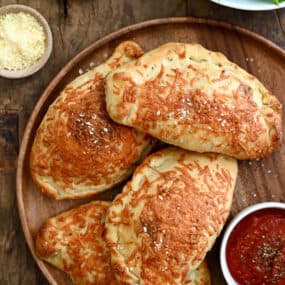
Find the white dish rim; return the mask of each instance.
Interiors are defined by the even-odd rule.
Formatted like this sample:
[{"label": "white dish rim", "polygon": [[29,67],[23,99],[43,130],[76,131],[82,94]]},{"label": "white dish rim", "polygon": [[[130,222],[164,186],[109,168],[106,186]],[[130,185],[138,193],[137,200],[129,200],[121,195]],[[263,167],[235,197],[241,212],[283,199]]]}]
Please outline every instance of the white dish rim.
[{"label": "white dish rim", "polygon": [[248,5],[237,3],[232,2],[234,1],[228,0],[210,0],[210,1],[223,6],[241,10],[250,11],[264,11],[275,10],[280,9],[285,7],[285,2],[283,2],[279,4],[270,3],[266,3],[262,4],[263,3],[257,4]]}]

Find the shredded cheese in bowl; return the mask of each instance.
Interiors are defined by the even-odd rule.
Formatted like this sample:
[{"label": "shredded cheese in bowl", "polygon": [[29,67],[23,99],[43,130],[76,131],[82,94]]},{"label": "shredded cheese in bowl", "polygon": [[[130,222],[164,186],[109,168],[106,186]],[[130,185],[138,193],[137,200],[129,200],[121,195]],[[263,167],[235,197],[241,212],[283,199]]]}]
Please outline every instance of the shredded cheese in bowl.
[{"label": "shredded cheese in bowl", "polygon": [[0,69],[15,70],[21,70],[29,67],[36,63],[44,54],[46,46],[46,37],[44,29],[35,17],[28,13],[22,12],[16,13],[8,13],[0,16]]}]

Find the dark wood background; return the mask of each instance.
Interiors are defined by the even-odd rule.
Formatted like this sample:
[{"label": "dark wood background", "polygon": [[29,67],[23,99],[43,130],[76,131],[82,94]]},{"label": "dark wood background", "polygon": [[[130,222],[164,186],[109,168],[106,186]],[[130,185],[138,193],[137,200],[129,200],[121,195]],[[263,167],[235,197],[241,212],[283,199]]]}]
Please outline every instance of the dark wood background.
[{"label": "dark wood background", "polygon": [[28,119],[36,102],[47,85],[68,60],[91,43],[103,36],[122,27],[145,20],[164,17],[181,16],[187,16],[207,18],[225,21],[241,26],[262,35],[271,40],[285,50],[285,9],[267,12],[248,12],[222,7],[205,0],[166,0],[162,1],[154,0],[104,0],[100,1],[84,0],[41,0],[19,1],[0,0],[0,7],[15,3],[28,5],[36,9],[43,14],[51,26],[54,42],[54,46],[52,55],[46,66],[40,71],[27,79],[11,80],[0,78],[0,224],[0,285],[21,284],[25,285],[42,284],[48,284],[34,262],[27,246],[22,232],[17,210],[15,182],[17,157],[22,136]]}]

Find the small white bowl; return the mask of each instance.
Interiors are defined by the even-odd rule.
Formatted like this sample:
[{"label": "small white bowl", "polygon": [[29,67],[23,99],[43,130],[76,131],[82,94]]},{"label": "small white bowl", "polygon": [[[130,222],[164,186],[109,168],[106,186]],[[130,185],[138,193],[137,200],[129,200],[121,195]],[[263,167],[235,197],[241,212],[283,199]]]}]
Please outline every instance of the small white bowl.
[{"label": "small white bowl", "polygon": [[45,52],[41,58],[33,65],[21,70],[14,70],[0,69],[0,76],[8,78],[23,78],[29,76],[33,74],[39,70],[45,65],[51,54],[52,50],[52,45],[53,41],[52,38],[52,34],[49,25],[43,16],[39,12],[32,8],[28,6],[15,4],[16,5],[8,5],[0,8],[0,15],[4,15],[10,13],[14,13],[23,12],[28,13],[37,19],[42,26],[44,30],[46,37],[46,45]]},{"label": "small white bowl", "polygon": [[255,204],[246,208],[239,213],[230,223],[226,229],[226,230],[223,237],[220,250],[220,262],[223,274],[226,281],[229,285],[238,285],[238,284],[234,279],[229,269],[226,258],[226,251],[228,239],[235,228],[239,223],[242,220],[250,214],[251,214],[257,211],[270,208],[281,209],[285,210],[285,203],[275,202],[265,202],[261,203]]}]

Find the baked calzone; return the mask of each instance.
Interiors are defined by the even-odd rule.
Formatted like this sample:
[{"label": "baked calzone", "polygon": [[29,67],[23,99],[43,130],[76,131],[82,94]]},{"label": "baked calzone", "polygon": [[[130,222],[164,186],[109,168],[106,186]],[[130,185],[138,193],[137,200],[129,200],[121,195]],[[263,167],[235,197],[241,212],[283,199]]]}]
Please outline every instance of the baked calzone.
[{"label": "baked calzone", "polygon": [[198,44],[168,43],[146,53],[140,58],[113,71],[108,75],[105,82],[106,92],[107,109],[112,119],[119,123],[136,128],[141,131],[146,132],[163,141],[193,151],[222,153],[240,159],[251,159],[268,156],[281,140],[281,106],[279,102],[264,86],[258,79],[227,59],[223,54],[208,50]]}]

